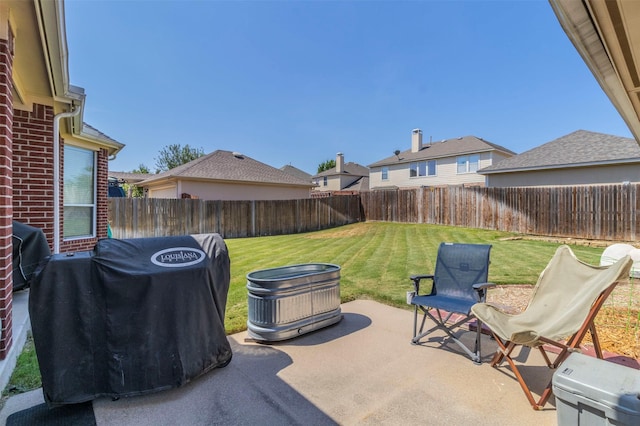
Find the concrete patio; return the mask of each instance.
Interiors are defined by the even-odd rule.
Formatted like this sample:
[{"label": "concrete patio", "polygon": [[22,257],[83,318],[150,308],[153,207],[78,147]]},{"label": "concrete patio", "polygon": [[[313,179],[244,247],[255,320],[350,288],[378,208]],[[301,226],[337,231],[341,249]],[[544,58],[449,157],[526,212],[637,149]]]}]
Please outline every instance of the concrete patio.
[{"label": "concrete patio", "polygon": [[[441,337],[433,338],[423,345],[411,346],[412,312],[364,299],[342,304],[343,320],[336,325],[278,344],[268,345],[245,342],[246,332],[229,336],[234,353],[232,361],[226,368],[215,370],[180,388],[143,396],[113,400],[106,398],[95,400],[93,406],[98,425],[154,425],[271,424],[421,424],[552,425],[557,423],[553,398],[543,411],[534,411],[529,405],[517,382],[507,369],[496,370],[487,363],[475,365],[452,343]],[[518,360],[524,363],[523,376],[534,379],[534,391],[540,391],[552,376],[537,352],[519,354]],[[0,414],[0,424],[4,424],[10,414],[43,402],[42,389],[9,398]],[[483,344],[484,361],[488,361],[497,347],[486,335]]]}]

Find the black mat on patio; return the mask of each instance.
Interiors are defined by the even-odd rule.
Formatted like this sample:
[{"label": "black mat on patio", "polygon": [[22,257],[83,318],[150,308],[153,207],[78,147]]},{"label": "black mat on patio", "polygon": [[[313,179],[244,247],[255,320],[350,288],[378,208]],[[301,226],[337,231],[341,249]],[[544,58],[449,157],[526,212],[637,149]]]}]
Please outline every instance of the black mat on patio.
[{"label": "black mat on patio", "polygon": [[45,403],[11,414],[7,419],[6,426],[95,426],[96,422],[91,401],[83,403],[66,405],[53,408],[50,409]]}]

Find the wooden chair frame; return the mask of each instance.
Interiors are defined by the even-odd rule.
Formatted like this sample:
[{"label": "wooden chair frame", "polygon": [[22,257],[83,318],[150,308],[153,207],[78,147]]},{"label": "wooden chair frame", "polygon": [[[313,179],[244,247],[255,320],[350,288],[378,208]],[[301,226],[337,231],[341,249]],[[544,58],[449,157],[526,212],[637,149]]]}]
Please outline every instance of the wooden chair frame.
[{"label": "wooden chair frame", "polygon": [[[538,339],[555,348],[560,348],[560,352],[556,355],[553,361],[550,360],[548,352],[543,345],[537,347],[541,353],[547,365],[551,369],[556,369],[568,356],[572,351],[580,351],[580,345],[588,331],[591,335],[596,355],[600,359],[604,358],[601,348],[594,321],[597,315],[604,303],[616,286],[618,282],[614,282],[601,293],[593,304],[588,314],[579,330],[566,342],[560,342],[542,337]],[[536,400],[512,358],[511,354],[516,347],[521,346],[512,342],[504,340],[491,331],[491,333],[499,347],[491,362],[492,367],[497,368],[505,360],[506,360],[517,379],[527,398],[533,409],[538,410],[542,409],[552,394],[552,384],[551,379],[543,391],[540,398]]]}]

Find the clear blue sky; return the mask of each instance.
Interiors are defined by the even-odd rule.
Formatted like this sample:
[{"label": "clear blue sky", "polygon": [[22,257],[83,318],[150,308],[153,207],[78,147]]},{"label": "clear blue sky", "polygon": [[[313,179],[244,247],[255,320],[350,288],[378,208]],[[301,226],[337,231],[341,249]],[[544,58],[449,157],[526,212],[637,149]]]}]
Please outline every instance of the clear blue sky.
[{"label": "clear blue sky", "polygon": [[143,163],[155,171],[155,159],[162,148],[175,143],[204,149],[207,154],[217,149],[236,151],[278,168],[288,163],[314,175],[318,164],[343,151],[345,160],[367,165],[410,147],[411,129],[421,128],[426,141],[474,135],[520,153],[579,129],[628,137],[632,135],[561,28],[547,1],[167,1],[125,1],[65,0],[70,82],[86,89],[85,121],[127,146],[110,165],[110,170],[129,172]]}]

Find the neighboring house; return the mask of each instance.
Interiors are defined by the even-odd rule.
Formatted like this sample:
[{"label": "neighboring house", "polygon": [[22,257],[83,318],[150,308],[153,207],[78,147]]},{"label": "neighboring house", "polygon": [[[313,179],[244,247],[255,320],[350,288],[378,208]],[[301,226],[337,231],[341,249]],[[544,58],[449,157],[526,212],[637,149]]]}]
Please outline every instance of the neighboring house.
[{"label": "neighboring house", "polygon": [[435,142],[423,143],[421,129],[412,130],[411,149],[402,152],[396,151],[395,155],[369,165],[370,171],[370,186],[372,190],[390,188],[404,188],[426,186],[461,185],[477,185],[481,186],[485,184],[485,177],[477,173],[478,170],[515,155],[513,151],[474,136],[467,136]]},{"label": "neighboring house", "polygon": [[107,236],[107,162],[122,149],[123,145],[83,122],[85,97],[84,90],[69,83],[68,56],[63,2],[58,0],[5,0],[0,3],[0,170],[0,318],[2,325],[0,344],[0,358],[4,358],[12,341],[11,313],[12,301],[12,220],[16,220],[42,229],[53,252],[67,252],[91,249],[98,239]]},{"label": "neighboring house", "polygon": [[579,130],[478,171],[481,174],[487,177],[487,187],[531,186],[585,185],[592,184],[619,184],[625,182],[640,182],[640,148],[634,139]]},{"label": "neighboring house", "polygon": [[132,192],[134,187],[139,186],[139,183],[154,175],[142,173],[121,172],[113,171],[109,171],[109,178],[112,178],[116,180],[121,187],[123,183],[124,184],[128,184],[128,190],[126,194],[127,197],[132,197]]},{"label": "neighboring house", "polygon": [[309,198],[312,186],[311,182],[300,179],[273,167],[236,152],[218,150],[214,152],[160,174],[152,175],[147,179],[139,183],[145,190],[147,198],[197,198],[207,200],[280,200]]},{"label": "neighboring house", "polygon": [[329,192],[348,191],[357,192],[369,190],[368,181],[369,183],[369,168],[353,162],[344,163],[344,156],[341,152],[336,154],[335,167],[312,176],[312,180],[316,186],[314,188],[315,191]]},{"label": "neighboring house", "polygon": [[312,181],[312,175],[301,170],[291,165],[286,165],[280,168],[280,170],[297,178],[303,180],[310,182]]}]

